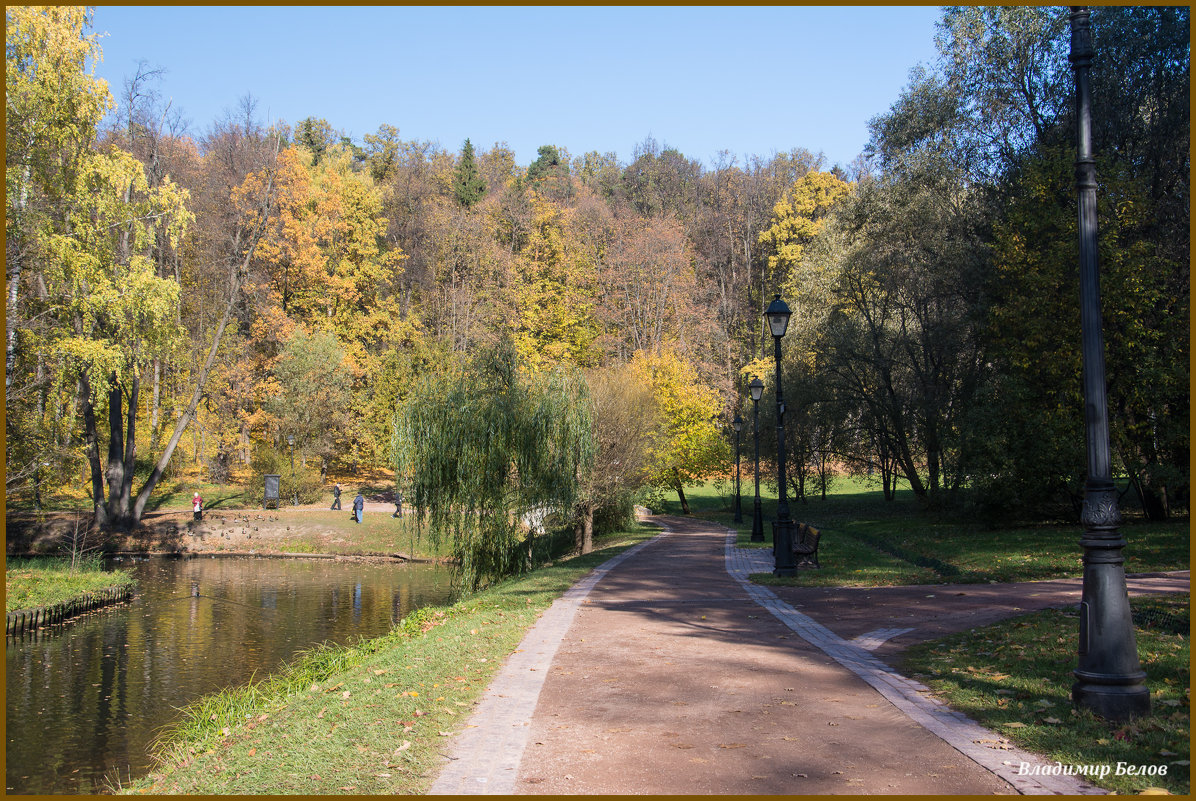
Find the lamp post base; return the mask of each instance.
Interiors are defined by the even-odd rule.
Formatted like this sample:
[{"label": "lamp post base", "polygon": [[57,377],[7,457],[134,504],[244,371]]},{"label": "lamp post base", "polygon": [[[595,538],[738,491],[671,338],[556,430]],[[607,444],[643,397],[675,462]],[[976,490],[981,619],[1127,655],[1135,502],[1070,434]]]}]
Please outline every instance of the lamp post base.
[{"label": "lamp post base", "polygon": [[792,520],[778,520],[773,522],[775,567],[773,574],[779,576],[795,576],[797,572],[793,548],[793,537],[796,526]]},{"label": "lamp post base", "polygon": [[1073,672],[1079,680],[1072,687],[1072,701],[1075,706],[1089,710],[1100,718],[1111,721],[1123,721],[1133,718],[1148,715],[1150,711],[1150,696],[1148,688],[1143,684],[1145,673],[1132,676],[1085,675],[1079,670]]},{"label": "lamp post base", "polygon": [[765,540],[763,532],[763,521],[760,500],[757,498],[754,503],[752,531],[751,533],[750,542],[757,543],[763,543]]},{"label": "lamp post base", "polygon": [[[1079,656],[1072,693],[1073,704],[1107,720],[1120,721],[1150,714],[1150,695],[1138,655],[1131,609],[1125,582],[1122,551],[1126,541],[1114,531],[1087,530],[1081,544],[1085,549],[1083,583],[1080,606]],[[1107,502],[1103,507],[1096,501],[1085,500],[1086,526],[1092,528],[1099,524],[1114,525],[1120,516],[1115,512],[1105,512],[1106,518],[1098,519],[1100,510],[1113,508]]]}]

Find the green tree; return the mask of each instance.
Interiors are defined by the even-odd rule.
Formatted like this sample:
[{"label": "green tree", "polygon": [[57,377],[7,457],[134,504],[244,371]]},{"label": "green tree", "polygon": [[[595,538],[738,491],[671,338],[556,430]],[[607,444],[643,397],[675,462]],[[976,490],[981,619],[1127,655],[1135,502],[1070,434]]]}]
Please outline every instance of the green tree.
[{"label": "green tree", "polygon": [[352,402],[350,394],[352,378],[344,363],[345,355],[334,335],[328,332],[308,333],[299,328],[287,343],[275,364],[273,372],[279,391],[267,404],[280,421],[279,436],[293,435],[303,457],[310,453],[321,459],[321,473],[326,473],[328,465],[336,455],[338,435],[348,428]]},{"label": "green tree", "polygon": [[317,166],[329,149],[341,142],[344,137],[341,133],[333,128],[329,122],[321,118],[308,117],[298,123],[295,130],[294,142],[296,146],[306,149],[310,154],[311,166]]},{"label": "green tree", "polygon": [[576,502],[579,476],[586,472],[592,455],[592,436],[584,381],[576,372],[561,370],[533,373],[518,368],[513,350],[508,345],[483,355],[462,369],[435,371],[418,383],[396,413],[392,448],[396,479],[437,542],[448,540],[461,578],[467,588],[476,589],[483,582],[525,571],[535,549],[521,523],[526,516],[555,512],[567,517]]},{"label": "green tree", "polygon": [[864,182],[831,229],[846,247],[829,253],[832,263],[826,270],[837,277],[832,294],[833,304],[813,353],[813,364],[828,374],[832,394],[883,426],[886,452],[894,455],[918,499],[934,506],[943,504],[942,492],[959,489],[969,469],[970,456],[958,431],[963,417],[988,370],[980,336],[984,298],[982,290],[987,260],[980,243],[982,217],[975,206],[979,198],[959,193],[951,175],[926,170],[915,179],[907,175]]},{"label": "green tree", "polygon": [[572,197],[573,191],[568,154],[552,145],[543,145],[538,150],[537,159],[530,164],[525,174],[525,182],[536,189],[541,195],[558,201]]},{"label": "green tree", "polygon": [[56,6],[43,9],[28,7],[6,7],[6,489],[9,493],[31,487],[37,504],[40,485],[48,469],[55,471],[69,459],[68,441],[73,420],[64,421],[55,394],[70,394],[72,387],[59,381],[63,367],[53,359],[51,346],[58,317],[44,314],[49,298],[41,290],[45,263],[44,233],[55,225],[62,226],[61,203],[75,191],[82,153],[91,145],[96,125],[112,103],[104,84],[85,70],[86,60],[99,50],[96,36],[85,32],[91,18],[84,7]]},{"label": "green tree", "polygon": [[454,173],[453,190],[457,203],[468,209],[477,204],[485,194],[486,186],[480,175],[474,156],[474,149],[468,137],[464,143],[460,159]]}]

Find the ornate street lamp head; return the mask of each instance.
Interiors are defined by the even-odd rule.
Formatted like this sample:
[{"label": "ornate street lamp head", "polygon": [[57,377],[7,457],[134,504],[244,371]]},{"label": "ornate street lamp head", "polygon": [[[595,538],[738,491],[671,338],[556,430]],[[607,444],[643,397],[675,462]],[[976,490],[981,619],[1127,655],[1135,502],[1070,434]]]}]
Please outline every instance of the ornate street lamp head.
[{"label": "ornate street lamp head", "polygon": [[776,294],[773,301],[769,305],[765,313],[772,335],[777,338],[783,337],[785,335],[791,312],[789,308],[781,298],[780,294]]},{"label": "ornate street lamp head", "polygon": [[748,386],[751,398],[754,402],[758,402],[761,399],[764,388],[764,384],[758,377],[754,377]]},{"label": "ornate street lamp head", "polygon": [[736,414],[732,422],[732,425],[735,431],[737,432],[742,431],[743,421],[739,414]]},{"label": "ornate street lamp head", "polygon": [[287,440],[289,445],[293,447],[295,439],[293,435],[288,435]]}]

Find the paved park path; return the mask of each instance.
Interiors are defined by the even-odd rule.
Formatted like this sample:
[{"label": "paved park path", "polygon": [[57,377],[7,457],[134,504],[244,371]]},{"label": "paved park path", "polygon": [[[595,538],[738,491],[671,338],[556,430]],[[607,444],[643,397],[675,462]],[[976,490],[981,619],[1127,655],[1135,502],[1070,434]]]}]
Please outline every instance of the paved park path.
[{"label": "paved park path", "polygon": [[[448,759],[432,794],[996,794],[1078,794],[1103,792],[1073,777],[1019,776],[1019,763],[1047,764],[934,700],[923,685],[897,674],[877,656],[897,643],[934,637],[1024,611],[1079,602],[1079,580],[1011,585],[965,585],[871,589],[769,588],[749,584],[747,574],[771,570],[770,550],[735,548],[733,533],[706,521],[658,516],[665,532],[599,567],[554,604],[524,638],[446,753]],[[1143,589],[1188,591],[1187,575],[1147,579]]]}]

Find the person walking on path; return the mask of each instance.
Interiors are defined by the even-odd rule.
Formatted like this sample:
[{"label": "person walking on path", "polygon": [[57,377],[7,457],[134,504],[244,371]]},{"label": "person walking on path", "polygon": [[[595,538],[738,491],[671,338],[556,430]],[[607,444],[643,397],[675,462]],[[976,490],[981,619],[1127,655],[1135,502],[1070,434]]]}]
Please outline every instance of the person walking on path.
[{"label": "person walking on path", "polygon": [[194,521],[202,521],[202,499],[197,490],[193,496],[192,502],[193,508],[193,517]]},{"label": "person walking on path", "polygon": [[334,500],[330,510],[342,510],[340,498],[341,494],[341,488],[339,483],[335,483],[333,490]]},{"label": "person walking on path", "polygon": [[353,502],[353,507],[356,523],[360,524],[363,518],[364,500],[362,493],[359,490]]}]

